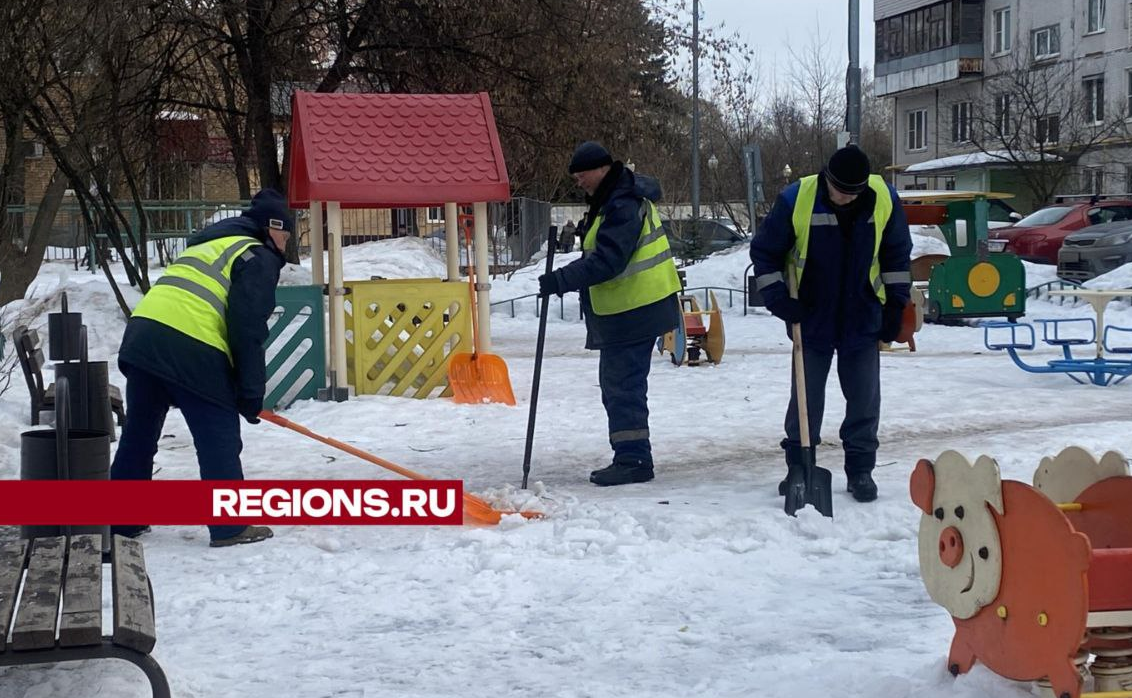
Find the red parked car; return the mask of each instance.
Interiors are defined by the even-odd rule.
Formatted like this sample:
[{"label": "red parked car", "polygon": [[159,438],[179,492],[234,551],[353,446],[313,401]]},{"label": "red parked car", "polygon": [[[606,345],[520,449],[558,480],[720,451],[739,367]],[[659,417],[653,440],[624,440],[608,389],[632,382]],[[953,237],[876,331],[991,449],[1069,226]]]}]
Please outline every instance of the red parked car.
[{"label": "red parked car", "polygon": [[1066,237],[1085,227],[1113,221],[1132,220],[1132,200],[1100,197],[1092,197],[1088,200],[1079,202],[1057,198],[1058,203],[1038,210],[1011,226],[988,230],[988,249],[992,252],[1005,251],[1031,262],[1057,265],[1058,253]]}]

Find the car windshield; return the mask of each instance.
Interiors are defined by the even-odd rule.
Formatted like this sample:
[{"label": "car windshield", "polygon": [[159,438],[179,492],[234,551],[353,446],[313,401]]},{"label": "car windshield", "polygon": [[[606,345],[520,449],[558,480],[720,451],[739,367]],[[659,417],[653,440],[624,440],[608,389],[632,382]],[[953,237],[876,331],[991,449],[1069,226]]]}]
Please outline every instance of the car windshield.
[{"label": "car windshield", "polygon": [[1062,220],[1073,208],[1069,206],[1054,206],[1039,210],[1020,220],[1015,224],[1018,226],[1033,226],[1048,225],[1056,223]]},{"label": "car windshield", "polygon": [[989,208],[988,215],[988,220],[996,222],[1001,222],[1014,223],[1011,214],[1015,212],[1010,206],[997,199],[988,199]]}]

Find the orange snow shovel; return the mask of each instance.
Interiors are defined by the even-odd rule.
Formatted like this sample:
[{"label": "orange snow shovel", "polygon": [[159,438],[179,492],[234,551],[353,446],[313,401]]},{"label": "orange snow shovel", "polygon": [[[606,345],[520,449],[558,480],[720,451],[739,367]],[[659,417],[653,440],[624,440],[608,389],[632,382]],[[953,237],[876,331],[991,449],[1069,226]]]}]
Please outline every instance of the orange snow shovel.
[{"label": "orange snow shovel", "polygon": [[462,404],[485,403],[501,403],[514,406],[516,402],[509,378],[508,369],[502,358],[497,355],[478,352],[477,338],[479,333],[476,295],[475,267],[472,252],[471,232],[465,228],[464,232],[469,259],[468,272],[470,295],[470,308],[472,323],[472,353],[461,352],[450,356],[448,371],[448,380],[453,392],[454,401]]},{"label": "orange snow shovel", "polygon": [[[259,417],[270,422],[331,446],[410,479],[426,481],[433,479],[397,465],[372,454],[335,439],[318,434],[273,412],[265,410],[260,412]],[[463,512],[465,519],[474,523],[493,525],[498,524],[504,514],[518,513],[528,519],[541,518],[542,514],[535,512],[523,512],[501,511],[495,509],[485,500],[465,492],[463,496]]]}]

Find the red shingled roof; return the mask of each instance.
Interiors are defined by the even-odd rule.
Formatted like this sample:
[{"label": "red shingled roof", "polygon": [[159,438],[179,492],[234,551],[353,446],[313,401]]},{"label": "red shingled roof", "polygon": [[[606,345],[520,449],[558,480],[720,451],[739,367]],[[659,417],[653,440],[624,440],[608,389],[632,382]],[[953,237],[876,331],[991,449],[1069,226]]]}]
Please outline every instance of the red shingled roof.
[{"label": "red shingled roof", "polygon": [[289,196],[291,208],[309,207],[309,201],[337,201],[347,208],[369,208],[434,206],[449,202],[465,203],[509,200],[509,181],[496,127],[487,94],[364,94],[299,92],[293,95]]}]

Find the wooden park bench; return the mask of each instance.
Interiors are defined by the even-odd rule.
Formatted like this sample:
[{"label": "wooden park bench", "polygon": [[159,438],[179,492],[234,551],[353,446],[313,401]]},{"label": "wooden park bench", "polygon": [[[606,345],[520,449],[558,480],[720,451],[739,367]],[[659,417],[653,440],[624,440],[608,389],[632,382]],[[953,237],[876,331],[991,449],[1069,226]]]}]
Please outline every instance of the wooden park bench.
[{"label": "wooden park bench", "polygon": [[[21,325],[13,333],[13,341],[28,388],[31,402],[31,425],[40,425],[40,412],[54,409],[54,383],[46,385],[41,371],[45,360],[38,332]],[[117,386],[109,385],[111,408],[115,415],[118,426],[122,427],[125,417],[125,411],[121,391]]]},{"label": "wooden park bench", "polygon": [[[169,698],[170,690],[164,672],[150,654],[155,644],[153,595],[140,541],[114,535],[110,554],[101,553],[101,536],[96,534],[38,538],[0,542],[0,654],[0,667],[42,664],[108,658],[122,659],[138,666],[148,678],[154,698]],[[109,634],[103,635],[102,575],[104,563],[111,568],[113,627]]]}]

